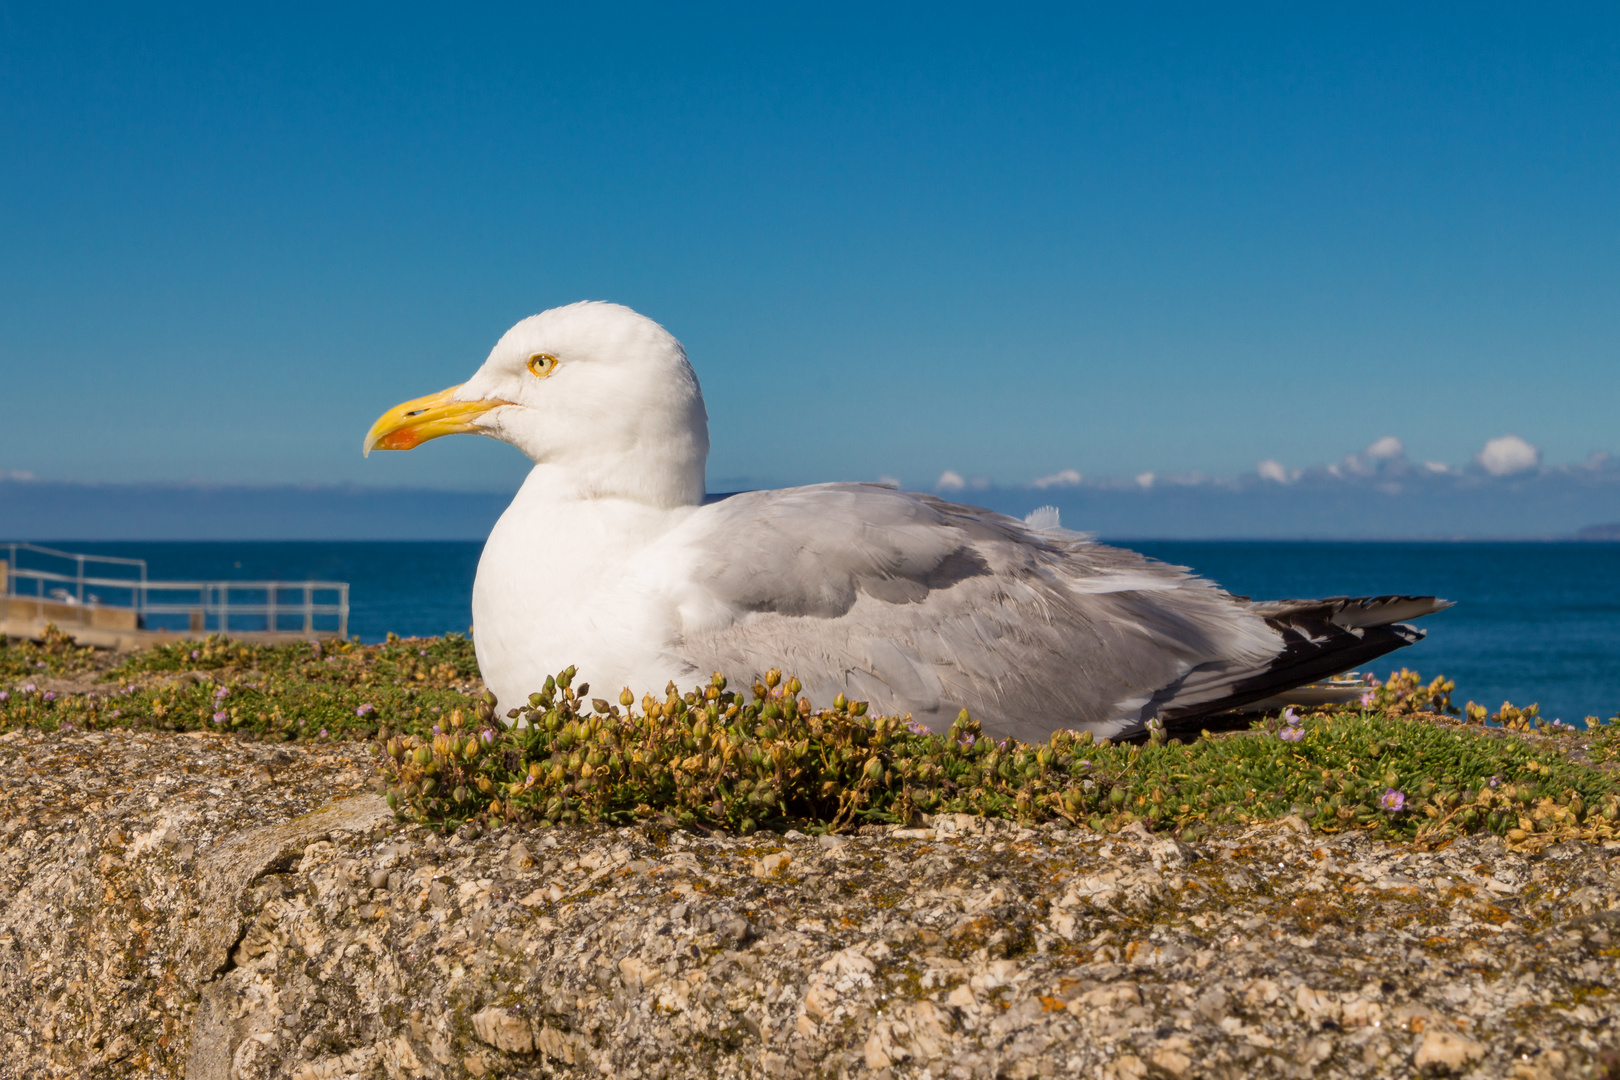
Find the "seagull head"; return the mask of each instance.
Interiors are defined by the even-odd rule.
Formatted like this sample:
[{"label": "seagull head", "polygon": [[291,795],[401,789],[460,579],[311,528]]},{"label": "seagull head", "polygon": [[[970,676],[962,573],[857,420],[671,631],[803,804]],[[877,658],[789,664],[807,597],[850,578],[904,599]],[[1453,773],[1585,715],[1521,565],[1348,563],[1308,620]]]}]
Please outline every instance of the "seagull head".
[{"label": "seagull head", "polygon": [[549,310],[518,322],[500,338],[479,370],[464,383],[399,405],[380,416],[365,437],[364,449],[406,450],[443,435],[469,432],[511,443],[573,493],[586,498],[628,498],[658,506],[692,505],[702,501],[708,441],[707,417],[699,383],[680,343],[659,324],[620,304],[581,302]]}]

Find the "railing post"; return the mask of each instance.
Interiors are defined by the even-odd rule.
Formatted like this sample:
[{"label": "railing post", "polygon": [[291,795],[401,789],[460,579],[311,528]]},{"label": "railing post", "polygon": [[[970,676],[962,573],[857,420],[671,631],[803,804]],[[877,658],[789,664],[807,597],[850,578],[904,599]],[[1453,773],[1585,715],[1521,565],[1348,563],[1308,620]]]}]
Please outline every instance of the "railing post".
[{"label": "railing post", "polygon": [[349,615],[349,586],[346,582],[340,584],[339,595],[340,610],[339,615],[339,634],[346,642],[348,638],[347,631],[347,622]]},{"label": "railing post", "polygon": [[267,604],[267,630],[272,633],[276,632],[278,628],[277,602],[279,589],[279,583],[271,582],[268,587]]},{"label": "railing post", "polygon": [[303,589],[304,595],[303,603],[304,611],[304,635],[309,636],[314,634],[313,619],[313,587],[306,582]]},{"label": "railing post", "polygon": [[230,587],[228,582],[220,584],[220,597],[218,621],[218,631],[221,637],[225,637],[228,632],[228,618],[229,596]]}]

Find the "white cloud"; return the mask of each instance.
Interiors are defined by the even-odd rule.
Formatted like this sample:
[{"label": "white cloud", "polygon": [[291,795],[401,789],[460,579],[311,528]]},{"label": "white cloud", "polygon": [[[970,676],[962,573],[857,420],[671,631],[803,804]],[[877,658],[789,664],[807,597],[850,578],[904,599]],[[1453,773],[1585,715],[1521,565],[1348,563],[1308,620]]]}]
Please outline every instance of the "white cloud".
[{"label": "white cloud", "polygon": [[1290,483],[1290,477],[1287,469],[1280,462],[1270,459],[1259,461],[1256,467],[1258,473],[1261,478],[1282,484]]},{"label": "white cloud", "polygon": [[1377,460],[1398,458],[1404,456],[1404,445],[1399,438],[1391,435],[1379,439],[1368,446],[1365,452],[1367,457]]},{"label": "white cloud", "polygon": [[1082,474],[1073,468],[1062,470],[1056,473],[1036,479],[1031,483],[1031,487],[1042,490],[1052,487],[1071,487],[1080,485],[1083,479]]},{"label": "white cloud", "polygon": [[1137,475],[1134,479],[1136,483],[1144,489],[1151,489],[1156,479],[1154,472],[1145,472]]},{"label": "white cloud", "polygon": [[962,475],[953,470],[947,469],[940,475],[935,485],[936,490],[951,491],[961,491],[968,485]]},{"label": "white cloud", "polygon": [[1452,471],[1450,466],[1445,463],[1433,461],[1426,461],[1423,466],[1428,472],[1438,474],[1444,474]]},{"label": "white cloud", "polygon": [[31,481],[36,479],[36,475],[31,472],[22,470],[11,470],[13,471],[0,470],[0,479],[19,481]]},{"label": "white cloud", "polygon": [[901,488],[901,481],[897,478],[886,474],[879,477],[876,482],[885,485],[896,488]]},{"label": "white cloud", "polygon": [[1540,450],[1516,434],[1508,434],[1488,441],[1474,460],[1491,476],[1507,476],[1516,475],[1536,469],[1540,463]]}]

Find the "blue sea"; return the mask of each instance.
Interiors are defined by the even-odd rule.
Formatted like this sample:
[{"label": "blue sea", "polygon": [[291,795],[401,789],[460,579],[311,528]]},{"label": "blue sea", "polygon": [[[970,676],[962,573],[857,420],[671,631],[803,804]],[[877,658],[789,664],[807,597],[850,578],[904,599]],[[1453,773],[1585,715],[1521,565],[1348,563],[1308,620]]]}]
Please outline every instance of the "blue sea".
[{"label": "blue sea", "polygon": [[[1262,599],[1391,593],[1435,594],[1456,601],[1456,607],[1420,621],[1428,638],[1373,665],[1380,678],[1404,664],[1427,676],[1442,673],[1455,680],[1457,704],[1470,699],[1495,709],[1504,701],[1540,704],[1543,717],[1578,722],[1587,715],[1613,716],[1620,711],[1620,543],[1475,543],[1168,541],[1116,541],[1154,557],[1191,568],[1234,592]],[[468,630],[473,577],[482,544],[474,542],[288,542],[90,543],[58,542],[66,550],[146,559],[152,579],[334,580],[351,582],[351,633],[373,642],[391,631],[408,636]]]}]

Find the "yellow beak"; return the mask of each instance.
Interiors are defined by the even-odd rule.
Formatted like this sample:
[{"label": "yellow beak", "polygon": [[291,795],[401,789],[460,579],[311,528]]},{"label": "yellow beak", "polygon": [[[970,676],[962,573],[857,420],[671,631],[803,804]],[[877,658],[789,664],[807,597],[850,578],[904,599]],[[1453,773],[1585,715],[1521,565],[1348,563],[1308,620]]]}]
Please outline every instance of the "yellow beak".
[{"label": "yellow beak", "polygon": [[461,387],[453,386],[435,394],[402,403],[381,415],[368,432],[364,442],[363,454],[367,456],[372,449],[409,450],[428,440],[451,434],[483,432],[472,420],[492,409],[512,403],[498,400],[454,401],[450,398]]}]

